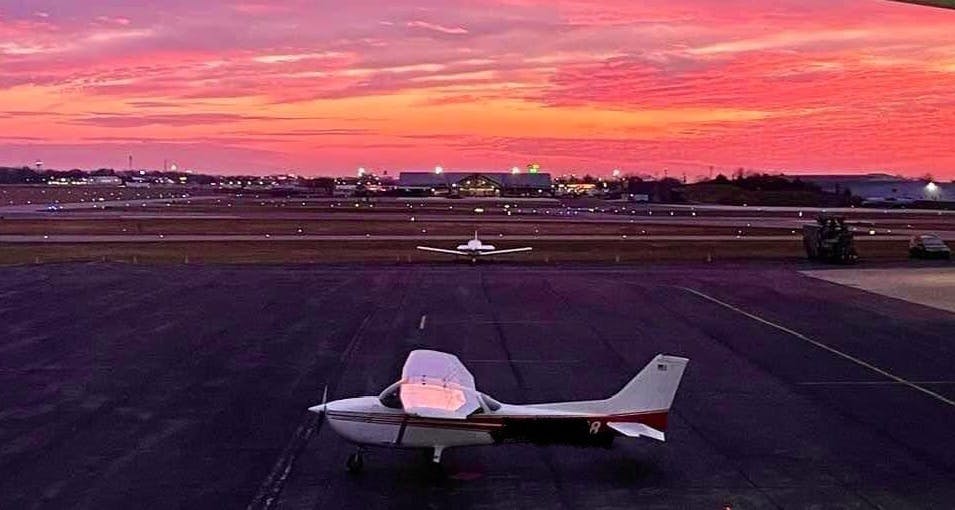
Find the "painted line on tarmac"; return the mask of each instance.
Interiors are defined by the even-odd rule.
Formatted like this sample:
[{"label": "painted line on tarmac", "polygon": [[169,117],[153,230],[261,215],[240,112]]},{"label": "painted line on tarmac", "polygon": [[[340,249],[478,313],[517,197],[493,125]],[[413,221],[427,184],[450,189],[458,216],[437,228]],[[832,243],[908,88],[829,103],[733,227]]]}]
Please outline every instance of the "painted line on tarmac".
[{"label": "painted line on tarmac", "polygon": [[343,363],[349,359],[352,355],[354,350],[356,349],[360,338],[370,322],[373,316],[374,312],[372,312],[366,315],[366,316],[348,343],[340,356],[339,362]]},{"label": "painted line on tarmac", "polygon": [[253,501],[247,506],[247,510],[270,509],[277,503],[286,482],[290,474],[298,455],[304,450],[312,436],[319,430],[323,421],[324,413],[320,414],[308,412],[306,418],[299,426],[266,479],[261,486]]},{"label": "painted line on tarmac", "polygon": [[[262,483],[253,499],[246,508],[250,510],[271,510],[280,500],[281,494],[294,466],[296,459],[304,451],[312,437],[319,432],[325,420],[324,412],[319,414],[307,410],[303,419],[285,447],[266,478]],[[330,381],[337,381],[341,375],[341,366],[353,353],[362,335],[378,308],[376,307],[366,315],[347,345],[340,358],[340,364],[331,374]],[[322,297],[333,295],[342,288],[351,283],[350,278],[326,293]],[[326,381],[325,388],[325,396],[327,396],[329,385]]]},{"label": "painted line on tarmac", "polygon": [[[903,384],[896,381],[808,381],[806,382],[797,382],[798,385],[815,386],[879,386]],[[955,384],[955,381],[910,381],[914,384],[921,385],[951,385]]]},{"label": "painted line on tarmac", "polygon": [[507,363],[530,364],[574,364],[582,362],[576,359],[554,359],[550,360],[538,359],[465,359],[466,363]]},{"label": "painted line on tarmac", "polygon": [[798,332],[741,309],[735,306],[691,288],[678,286],[681,289],[759,322],[789,334],[810,344],[827,351],[885,377],[897,383],[907,386],[950,406],[955,407],[955,401],[945,397],[914,382],[905,379],[865,361],[816,340],[810,338]]},{"label": "painted line on tarmac", "polygon": [[420,330],[424,330],[426,325],[427,317],[426,313],[425,314],[421,316],[418,329]]},{"label": "painted line on tarmac", "polygon": [[[279,499],[297,458],[304,451],[310,440],[319,430],[324,422],[324,413],[318,414],[309,411],[278,458],[268,476],[260,486],[259,490],[251,503],[247,506],[247,510],[270,510],[276,505]],[[353,353],[361,337],[375,312],[368,313],[354,334],[340,357],[340,363],[344,363]],[[326,391],[329,386],[326,382]]]}]

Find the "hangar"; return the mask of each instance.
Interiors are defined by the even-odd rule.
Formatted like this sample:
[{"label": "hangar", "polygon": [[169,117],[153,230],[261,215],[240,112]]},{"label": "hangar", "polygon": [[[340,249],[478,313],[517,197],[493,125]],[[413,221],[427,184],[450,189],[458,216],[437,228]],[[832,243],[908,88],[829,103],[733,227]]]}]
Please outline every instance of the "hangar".
[{"label": "hangar", "polygon": [[552,196],[553,192],[551,176],[547,173],[521,173],[457,172],[453,173],[419,172],[401,172],[397,184],[397,188],[401,194],[417,196],[522,197],[533,197]]}]

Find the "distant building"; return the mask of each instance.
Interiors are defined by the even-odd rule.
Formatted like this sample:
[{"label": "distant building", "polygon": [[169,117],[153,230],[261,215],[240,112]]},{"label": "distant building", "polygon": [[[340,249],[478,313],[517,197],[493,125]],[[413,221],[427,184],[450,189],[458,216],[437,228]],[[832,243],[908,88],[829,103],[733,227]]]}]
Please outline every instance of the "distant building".
[{"label": "distant building", "polygon": [[553,184],[549,173],[522,173],[458,172],[454,173],[416,172],[401,172],[396,187],[400,194],[422,196],[521,197],[534,197],[553,196]]},{"label": "distant building", "polygon": [[118,186],[123,185],[123,181],[120,177],[111,175],[105,176],[95,176],[89,177],[90,183],[95,185]]},{"label": "distant building", "polygon": [[854,196],[861,198],[867,204],[876,205],[884,203],[889,206],[893,203],[903,205],[923,201],[946,202],[955,201],[955,184],[949,183],[937,183],[919,179],[907,179],[902,177],[885,174],[880,174],[836,175],[793,175],[788,177],[796,178],[817,185],[824,191],[834,193],[850,193]]},{"label": "distant building", "polygon": [[646,203],[647,202],[658,202],[662,203],[681,202],[682,198],[678,190],[683,185],[680,181],[671,178],[660,180],[646,180],[639,178],[629,178],[620,182],[620,197],[632,202]]},{"label": "distant building", "polygon": [[332,191],[332,196],[342,198],[355,196],[358,190],[359,180],[356,178],[345,177],[335,178],[334,188]]},{"label": "distant building", "polygon": [[52,177],[47,181],[49,185],[72,186],[88,186],[92,185],[103,186],[120,186],[125,184],[121,177],[109,175],[107,176],[83,176],[79,177],[73,176],[68,176]]}]

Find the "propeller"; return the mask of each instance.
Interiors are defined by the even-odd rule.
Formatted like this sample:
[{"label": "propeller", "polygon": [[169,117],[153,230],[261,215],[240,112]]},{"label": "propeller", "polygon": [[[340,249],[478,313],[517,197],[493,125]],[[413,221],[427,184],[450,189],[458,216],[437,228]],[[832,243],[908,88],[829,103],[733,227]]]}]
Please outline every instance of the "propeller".
[{"label": "propeller", "polygon": [[327,383],[323,390],[323,394],[321,404],[316,406],[310,407],[308,410],[324,417],[326,409],[328,389]]}]

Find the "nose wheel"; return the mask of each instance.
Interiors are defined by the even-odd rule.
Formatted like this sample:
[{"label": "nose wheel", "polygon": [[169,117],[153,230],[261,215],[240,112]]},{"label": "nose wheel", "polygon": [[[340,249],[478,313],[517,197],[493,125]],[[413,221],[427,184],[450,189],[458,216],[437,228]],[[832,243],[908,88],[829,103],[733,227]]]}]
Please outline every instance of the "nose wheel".
[{"label": "nose wheel", "polygon": [[345,465],[347,472],[355,474],[360,473],[363,469],[364,462],[363,459],[363,455],[361,451],[357,451],[348,456]]}]

